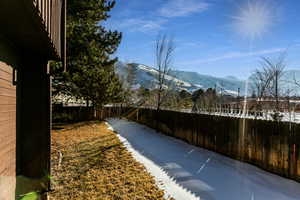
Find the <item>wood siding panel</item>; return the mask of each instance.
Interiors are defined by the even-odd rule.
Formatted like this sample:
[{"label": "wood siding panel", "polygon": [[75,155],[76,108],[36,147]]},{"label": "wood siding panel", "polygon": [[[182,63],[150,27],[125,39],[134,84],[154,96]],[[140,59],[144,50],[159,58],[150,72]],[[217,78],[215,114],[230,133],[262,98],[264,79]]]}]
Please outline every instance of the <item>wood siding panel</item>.
[{"label": "wood siding panel", "polygon": [[0,61],[0,70],[6,72],[10,74],[12,74],[13,71],[12,67],[6,64],[5,63]]},{"label": "wood siding panel", "polygon": [[16,105],[16,97],[2,96],[0,94],[0,106],[7,105]]},{"label": "wood siding panel", "polygon": [[3,87],[0,86],[0,96],[12,97],[16,97],[16,92],[14,88],[10,88],[10,89]]},{"label": "wood siding panel", "polygon": [[0,108],[0,115],[2,115],[2,113],[12,112],[16,112],[16,107],[13,103],[13,105],[1,105]]},{"label": "wood siding panel", "polygon": [[3,88],[15,90],[15,85],[14,87],[11,83],[11,79],[10,81],[0,79],[0,87]]},{"label": "wood siding panel", "polygon": [[64,14],[65,10],[65,4],[66,4],[65,0],[33,0],[33,6],[35,6],[38,12],[38,14],[41,18],[45,29],[48,33],[49,34],[49,38],[54,46],[59,56],[61,56],[61,40],[65,39],[60,37],[65,34],[61,32],[63,31],[64,33],[64,27],[62,31],[61,27],[62,28],[61,24],[63,19],[65,18]]},{"label": "wood siding panel", "polygon": [[[15,176],[16,166],[16,87],[12,83],[13,77],[12,72],[13,74],[13,69],[8,65],[0,61],[0,162],[0,176],[3,179],[8,178],[12,180],[8,182],[13,182]],[[2,187],[0,184],[0,189]]]},{"label": "wood siding panel", "polygon": [[[0,70],[0,79],[3,80],[10,82],[12,82],[13,78],[12,80],[12,73],[7,72],[2,70]],[[1,69],[1,65],[0,67]]]}]

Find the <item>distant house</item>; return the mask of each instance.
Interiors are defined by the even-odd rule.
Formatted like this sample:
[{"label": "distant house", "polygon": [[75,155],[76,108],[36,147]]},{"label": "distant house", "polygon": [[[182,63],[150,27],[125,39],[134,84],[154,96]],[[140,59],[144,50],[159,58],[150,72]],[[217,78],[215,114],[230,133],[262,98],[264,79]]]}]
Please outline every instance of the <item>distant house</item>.
[{"label": "distant house", "polygon": [[65,47],[65,18],[66,0],[0,0],[0,23],[1,27],[0,36],[0,200],[15,199],[16,180],[15,179],[16,175],[20,175],[33,178],[40,178],[49,173],[50,165],[50,147],[51,97],[50,89],[51,85],[51,80],[48,62],[51,60],[59,60],[64,57]]}]

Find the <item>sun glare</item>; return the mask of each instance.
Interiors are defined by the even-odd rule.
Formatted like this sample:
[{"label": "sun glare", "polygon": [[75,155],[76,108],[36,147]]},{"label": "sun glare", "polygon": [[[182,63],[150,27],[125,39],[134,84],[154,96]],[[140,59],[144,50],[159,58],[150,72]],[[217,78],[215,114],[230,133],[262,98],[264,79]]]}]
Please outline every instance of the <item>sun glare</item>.
[{"label": "sun glare", "polygon": [[274,15],[274,8],[268,0],[268,2],[264,0],[250,0],[246,3],[240,6],[236,15],[232,16],[233,22],[233,24],[235,31],[247,39],[254,40],[261,37],[268,32],[269,32],[274,23],[275,16]]}]

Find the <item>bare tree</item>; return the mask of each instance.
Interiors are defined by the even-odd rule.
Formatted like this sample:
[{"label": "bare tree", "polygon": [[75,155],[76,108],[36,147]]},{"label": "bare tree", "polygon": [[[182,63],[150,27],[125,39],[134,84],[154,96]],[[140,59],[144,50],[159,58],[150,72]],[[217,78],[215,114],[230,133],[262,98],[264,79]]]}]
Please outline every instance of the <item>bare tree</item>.
[{"label": "bare tree", "polygon": [[252,76],[252,86],[257,93],[257,104],[256,106],[259,111],[262,109],[261,100],[262,100],[266,97],[273,97],[275,101],[274,111],[275,111],[274,115],[274,119],[280,117],[278,116],[280,108],[279,104],[280,98],[280,97],[283,91],[282,90],[281,86],[282,80],[282,76],[284,75],[285,63],[285,54],[281,54],[277,59],[271,59],[266,57],[262,57],[260,64],[261,64],[261,68],[255,70]]},{"label": "bare tree", "polygon": [[270,81],[267,88],[266,89],[268,93],[268,95],[274,98],[275,102],[274,110],[273,119],[277,121],[281,119],[280,113],[280,104],[279,104],[282,91],[281,85],[282,81],[282,76],[284,75],[285,71],[284,71],[286,66],[285,61],[285,54],[281,54],[277,59],[270,60],[272,59],[264,57],[262,59],[262,64],[266,72],[267,76]]},{"label": "bare tree", "polygon": [[285,59],[285,55],[281,55],[278,59],[274,60],[264,57],[262,58],[266,69],[267,69],[271,78],[270,84],[269,87],[269,92],[271,96],[275,98],[275,111],[279,112],[279,100],[281,92],[281,87],[280,83],[281,79],[284,74],[285,66],[286,68]]},{"label": "bare tree", "polygon": [[167,37],[167,35],[158,36],[158,37],[156,41],[156,61],[158,72],[158,81],[157,102],[157,110],[160,110],[162,104],[167,94],[167,93],[163,91],[168,88],[165,88],[165,87],[167,83],[166,77],[167,77],[171,69],[172,56],[175,49],[174,45],[173,40]]},{"label": "bare tree", "polygon": [[255,91],[256,89],[257,94],[256,95],[258,99],[258,100],[262,100],[265,96],[268,88],[270,84],[272,79],[272,74],[271,76],[270,71],[268,67],[264,66],[263,67],[262,69],[256,69],[253,74],[252,76],[253,86]]},{"label": "bare tree", "polygon": [[268,66],[263,62],[261,62],[261,68],[255,70],[251,77],[252,85],[251,83],[253,91],[256,92],[256,96],[257,100],[255,104],[255,110],[259,112],[256,112],[256,118],[258,115],[262,115],[262,113],[261,113],[263,109],[262,106],[262,100],[267,96],[267,92],[270,85],[272,79],[272,75]]}]

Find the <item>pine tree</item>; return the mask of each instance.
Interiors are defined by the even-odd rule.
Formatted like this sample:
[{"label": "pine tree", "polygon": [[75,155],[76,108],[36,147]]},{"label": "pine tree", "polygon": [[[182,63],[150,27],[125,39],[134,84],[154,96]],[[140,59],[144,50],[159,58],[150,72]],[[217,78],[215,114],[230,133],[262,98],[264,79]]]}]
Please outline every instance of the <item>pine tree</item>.
[{"label": "pine tree", "polygon": [[[67,72],[63,74],[54,70],[54,85],[56,92],[58,92],[91,102],[95,106],[100,106],[106,103],[111,102],[120,101],[122,91],[122,87],[114,71],[114,65],[117,61],[117,58],[111,59],[111,55],[116,51],[118,46],[121,41],[121,32],[107,30],[99,24],[109,18],[108,12],[115,6],[115,0],[92,0],[86,1],[68,0],[67,11]],[[54,69],[58,69],[58,63],[54,68]]]}]

